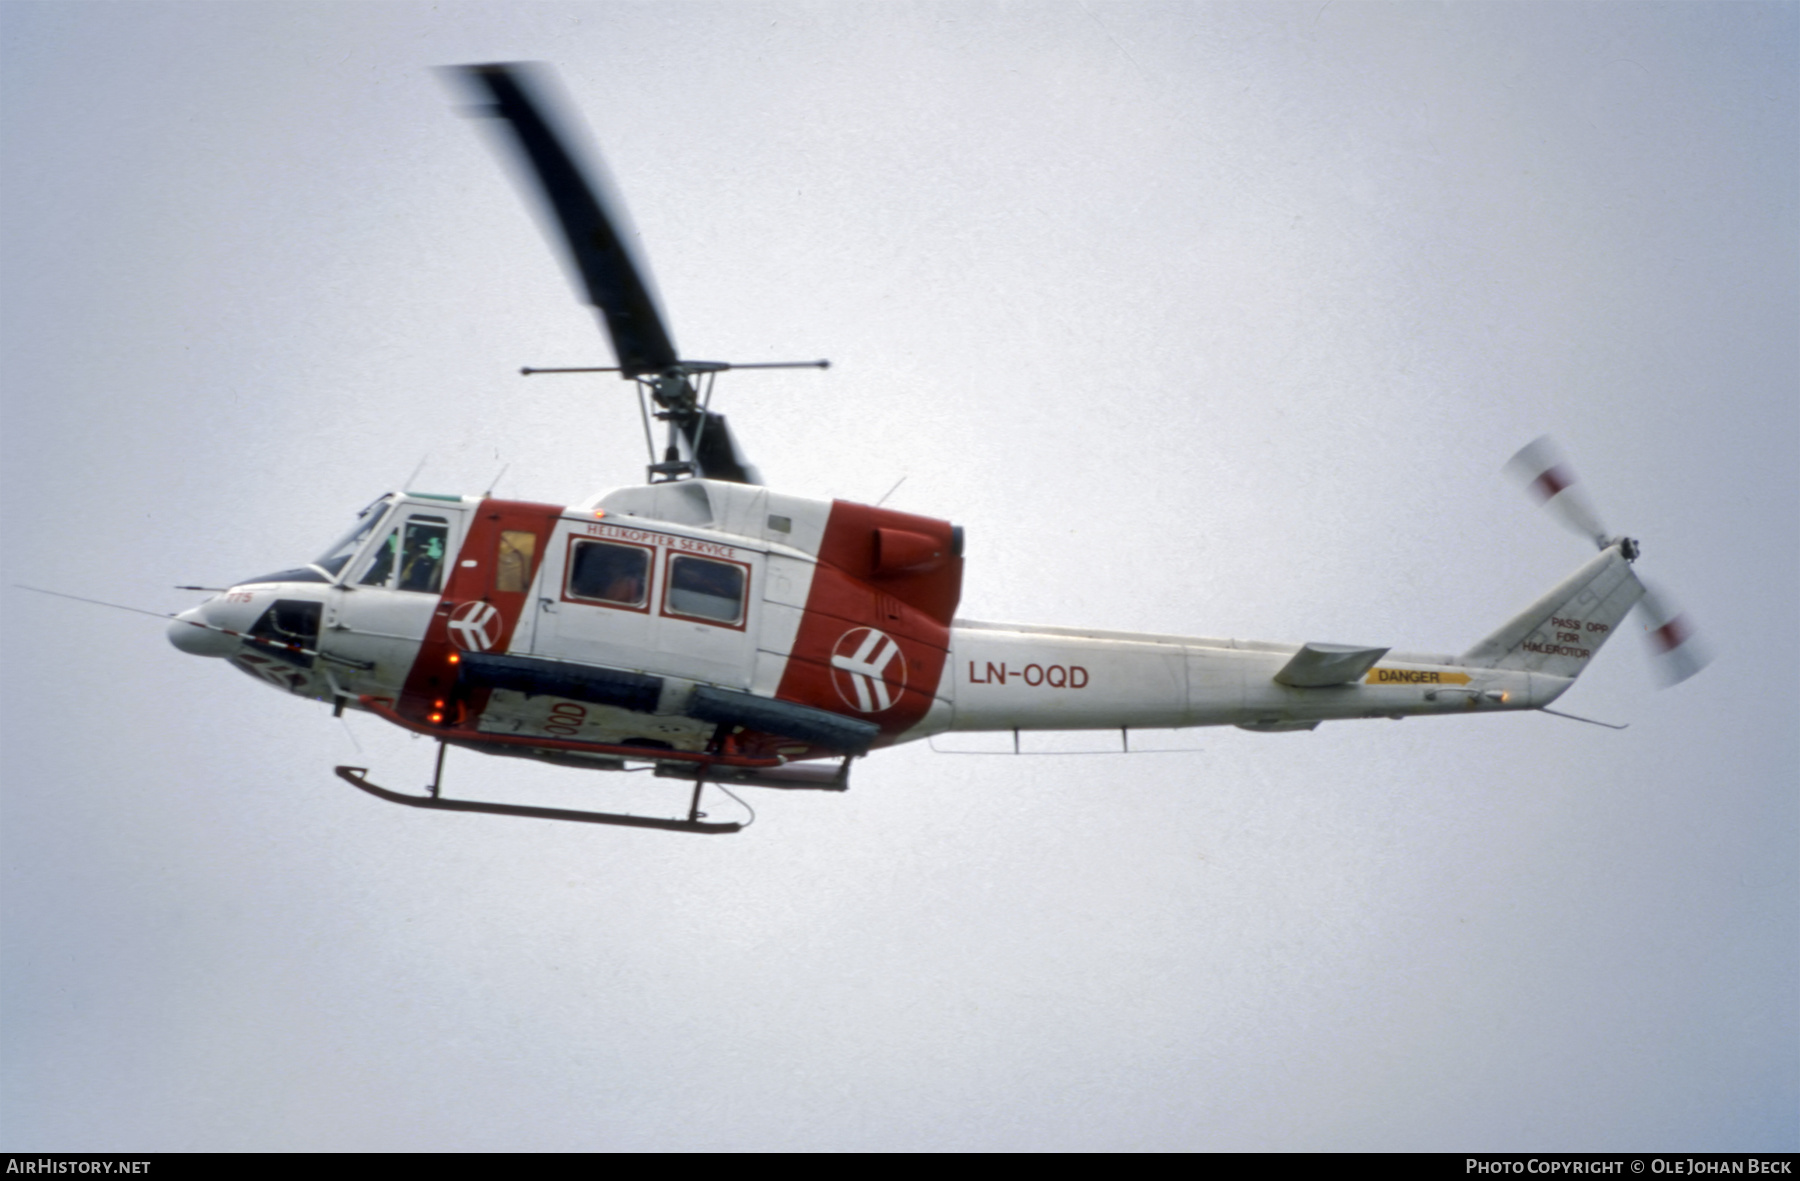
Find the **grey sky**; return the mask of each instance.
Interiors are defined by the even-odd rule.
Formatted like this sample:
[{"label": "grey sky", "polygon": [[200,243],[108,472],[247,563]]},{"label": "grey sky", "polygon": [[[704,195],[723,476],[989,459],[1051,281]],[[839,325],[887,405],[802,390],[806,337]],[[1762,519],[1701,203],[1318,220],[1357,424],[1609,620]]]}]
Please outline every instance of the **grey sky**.
[{"label": "grey sky", "polygon": [[[1300,736],[1203,730],[1165,738],[1201,753],[1005,760],[900,749],[863,761],[847,796],[761,793],[749,832],[720,840],[408,812],[361,797],[329,774],[348,760],[399,786],[424,782],[430,748],[366,718],[343,722],[169,647],[155,621],[6,590],[0,1136],[9,1150],[295,1148],[1295,1148],[1774,1149],[1800,1146],[1800,728],[1781,676],[1799,664],[1800,482],[1800,10],[1791,5],[45,5],[0,3],[0,284],[6,579],[167,611],[193,603],[174,583],[223,583],[303,561],[426,457],[418,487],[473,492],[568,502],[641,476],[641,429],[622,383],[514,376],[519,365],[606,363],[607,352],[491,147],[430,66],[501,58],[549,60],[607,156],[686,354],[744,361],[830,356],[831,372],[731,376],[718,397],[772,486],[889,503],[968,528],[965,616],[1461,652],[1587,556],[1498,474],[1516,447],[1548,430],[1570,451],[1611,527],[1644,539],[1643,573],[1673,591],[1706,628],[1716,665],[1664,694],[1625,636],[1561,704],[1629,731],[1528,716],[1333,724]],[[453,753],[455,791],[652,804],[645,785]]]}]

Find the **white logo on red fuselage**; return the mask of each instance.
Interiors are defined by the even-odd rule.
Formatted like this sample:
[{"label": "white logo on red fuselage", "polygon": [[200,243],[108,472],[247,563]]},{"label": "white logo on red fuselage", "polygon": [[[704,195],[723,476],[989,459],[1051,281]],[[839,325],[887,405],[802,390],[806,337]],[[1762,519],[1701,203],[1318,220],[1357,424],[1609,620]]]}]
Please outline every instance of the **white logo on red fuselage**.
[{"label": "white logo on red fuselage", "polygon": [[451,642],[460,650],[481,652],[486,651],[497,644],[505,628],[504,620],[498,608],[487,602],[476,600],[459,605],[451,615],[447,625]]},{"label": "white logo on red fuselage", "polygon": [[881,712],[891,707],[905,690],[907,673],[905,658],[897,641],[879,630],[865,627],[848,630],[836,643],[830,660],[834,685],[845,703],[861,713]]}]

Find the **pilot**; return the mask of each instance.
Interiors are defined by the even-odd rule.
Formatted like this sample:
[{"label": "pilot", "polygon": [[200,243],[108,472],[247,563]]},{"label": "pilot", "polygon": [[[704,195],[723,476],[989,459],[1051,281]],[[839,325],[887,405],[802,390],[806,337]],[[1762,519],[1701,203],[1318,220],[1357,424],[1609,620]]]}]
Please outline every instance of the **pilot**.
[{"label": "pilot", "polygon": [[405,590],[435,592],[440,586],[439,576],[445,550],[444,537],[434,529],[428,536],[424,546],[412,550],[401,575],[400,589]]}]

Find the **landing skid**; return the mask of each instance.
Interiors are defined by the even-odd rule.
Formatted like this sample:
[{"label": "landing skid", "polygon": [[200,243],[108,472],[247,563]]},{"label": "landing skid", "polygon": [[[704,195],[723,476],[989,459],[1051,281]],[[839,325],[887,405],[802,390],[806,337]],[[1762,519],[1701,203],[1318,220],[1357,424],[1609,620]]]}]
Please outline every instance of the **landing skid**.
[{"label": "landing skid", "polygon": [[703,778],[696,783],[687,819],[663,818],[444,798],[439,794],[444,748],[440,745],[434,779],[428,788],[430,796],[418,796],[392,791],[367,780],[367,768],[340,765],[334,769],[338,777],[378,799],[411,807],[450,811],[479,813],[662,830],[714,834],[736,833],[746,826],[741,822],[706,822],[698,806],[705,783]]}]

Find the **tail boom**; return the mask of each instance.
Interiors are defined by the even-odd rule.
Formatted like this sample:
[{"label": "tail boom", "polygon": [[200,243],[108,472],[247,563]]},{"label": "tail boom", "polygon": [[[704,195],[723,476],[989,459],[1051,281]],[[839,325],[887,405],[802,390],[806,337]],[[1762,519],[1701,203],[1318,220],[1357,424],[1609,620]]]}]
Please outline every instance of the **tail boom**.
[{"label": "tail boom", "polygon": [[1259,731],[1309,730],[1325,720],[1528,710],[1550,705],[1571,685],[1645,592],[1632,571],[1625,543],[1614,543],[1462,656],[1416,654],[1330,644],[1302,645],[957,620],[952,630],[950,659],[931,711],[907,739],[943,731],[1130,729],[1233,725]]},{"label": "tail boom", "polygon": [[1057,730],[1185,727],[1227,725],[1266,731],[1309,729],[1326,720],[1532,709],[1551,702],[1569,685],[1566,679],[1530,670],[1474,667],[1447,656],[1389,653],[1346,683],[1299,687],[1275,679],[1303,651],[1300,645],[959,621],[953,631],[951,664],[939,693],[941,706],[925,720],[931,730]]}]

